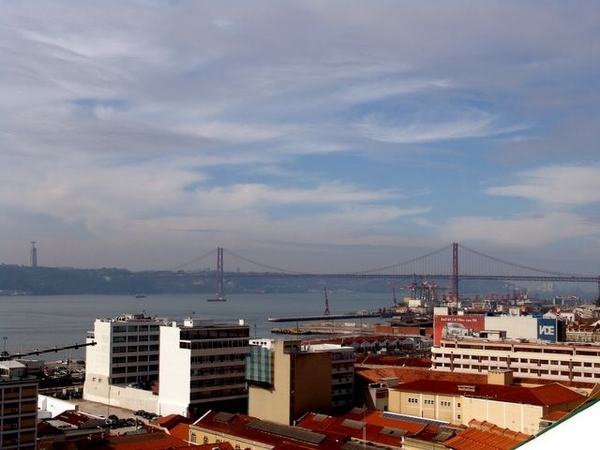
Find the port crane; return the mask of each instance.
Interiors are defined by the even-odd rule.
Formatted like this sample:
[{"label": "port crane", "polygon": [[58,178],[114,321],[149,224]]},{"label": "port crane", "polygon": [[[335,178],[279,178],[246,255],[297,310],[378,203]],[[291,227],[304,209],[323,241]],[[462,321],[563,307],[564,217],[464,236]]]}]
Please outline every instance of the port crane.
[{"label": "port crane", "polygon": [[58,346],[41,349],[36,349],[32,351],[26,352],[21,352],[12,354],[8,353],[5,348],[0,354],[0,361],[26,357],[27,356],[38,355],[47,353],[56,352],[63,350],[74,349],[78,349],[81,347],[93,346],[97,344],[94,340],[94,342],[57,347]]}]

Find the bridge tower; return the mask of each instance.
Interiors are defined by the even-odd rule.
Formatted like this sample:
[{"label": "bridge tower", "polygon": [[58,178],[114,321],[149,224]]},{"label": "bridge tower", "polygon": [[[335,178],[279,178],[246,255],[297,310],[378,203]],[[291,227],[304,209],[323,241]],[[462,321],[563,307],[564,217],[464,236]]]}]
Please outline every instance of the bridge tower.
[{"label": "bridge tower", "polygon": [[223,248],[218,246],[217,251],[217,260],[216,281],[216,285],[217,283],[216,290],[217,290],[216,295],[216,299],[221,300],[225,300],[224,291],[224,276],[223,253]]},{"label": "bridge tower", "polygon": [[459,276],[458,253],[458,243],[452,243],[452,263],[451,286],[451,291],[450,293],[452,297],[458,301],[459,295]]}]

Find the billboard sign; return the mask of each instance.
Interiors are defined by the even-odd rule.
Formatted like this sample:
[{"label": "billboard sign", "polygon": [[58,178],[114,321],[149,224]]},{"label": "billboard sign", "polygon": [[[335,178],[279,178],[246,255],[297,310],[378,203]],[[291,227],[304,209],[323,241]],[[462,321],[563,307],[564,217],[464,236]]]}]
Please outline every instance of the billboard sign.
[{"label": "billboard sign", "polygon": [[434,345],[438,346],[442,339],[447,340],[461,340],[475,337],[479,337],[479,332],[485,329],[485,315],[434,315]]},{"label": "billboard sign", "polygon": [[556,342],[558,339],[558,333],[557,320],[550,318],[537,318],[537,340]]}]

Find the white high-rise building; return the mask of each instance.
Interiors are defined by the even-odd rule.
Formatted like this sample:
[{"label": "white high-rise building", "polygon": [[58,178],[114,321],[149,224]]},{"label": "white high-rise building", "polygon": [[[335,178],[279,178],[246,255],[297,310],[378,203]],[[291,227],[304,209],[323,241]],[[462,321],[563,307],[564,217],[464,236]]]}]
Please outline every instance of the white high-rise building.
[{"label": "white high-rise building", "polygon": [[209,409],[233,412],[246,409],[248,395],[245,382],[245,362],[249,352],[249,326],[242,321],[238,324],[216,323],[209,319],[187,318],[180,327],[176,323],[161,327],[160,342],[159,410],[162,415],[174,413],[197,418]]},{"label": "white high-rise building", "polygon": [[169,323],[166,319],[150,317],[143,314],[124,314],[115,318],[99,319],[95,320],[93,332],[88,332],[86,343],[96,342],[96,345],[86,347],[86,377],[84,385],[84,399],[106,403],[110,395],[110,386],[150,387],[151,383],[157,381],[159,376],[159,351],[160,327]]}]

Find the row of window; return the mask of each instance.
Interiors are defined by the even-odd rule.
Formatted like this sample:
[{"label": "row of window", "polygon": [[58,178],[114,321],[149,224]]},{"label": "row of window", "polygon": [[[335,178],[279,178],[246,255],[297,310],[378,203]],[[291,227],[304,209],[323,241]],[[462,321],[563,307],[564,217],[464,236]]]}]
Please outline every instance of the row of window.
[{"label": "row of window", "polygon": [[[520,376],[525,375],[533,375],[537,376],[552,375],[564,377],[566,379],[588,378],[593,380],[599,377],[598,373],[595,371],[584,372],[571,370],[554,370],[535,368],[520,368],[513,373]],[[504,367],[497,366],[477,365],[451,363],[438,363],[440,362],[434,364],[434,368],[441,369],[467,370],[471,371],[496,370],[502,370]]]},{"label": "row of window", "polygon": [[194,369],[193,367],[190,371],[190,376],[211,376],[229,374],[237,374],[245,372],[244,368],[241,368],[238,366],[234,367],[217,367]]},{"label": "row of window", "polygon": [[564,348],[554,346],[552,347],[543,346],[537,347],[533,346],[525,347],[517,345],[515,346],[487,344],[472,344],[460,343],[449,341],[443,341],[440,347],[493,351],[531,353],[558,354],[569,355],[595,356],[600,358],[600,349],[589,349],[565,346]]},{"label": "row of window", "polygon": [[183,349],[209,349],[232,348],[249,347],[248,340],[244,339],[239,340],[216,340],[196,341],[188,342],[184,341],[180,342],[179,347]]},{"label": "row of window", "polygon": [[552,365],[556,365],[567,366],[571,365],[574,367],[600,368],[600,361],[595,363],[590,362],[572,361],[560,361],[544,359],[530,359],[526,358],[504,357],[491,356],[465,355],[438,354],[437,357],[454,359],[452,360],[457,361],[468,360],[468,359],[480,361],[492,361],[511,362],[523,364]]},{"label": "row of window", "polygon": [[199,356],[194,356],[190,358],[191,364],[208,364],[217,363],[232,362],[236,362],[240,361],[245,362],[247,354],[231,354],[229,355],[221,355]]},{"label": "row of window", "polygon": [[112,367],[111,371],[113,375],[118,374],[128,373],[149,372],[157,372],[159,367],[157,363],[152,365],[134,366]]},{"label": "row of window", "polygon": [[154,342],[159,341],[159,335],[139,335],[117,336],[113,336],[112,343],[139,342],[146,342],[150,341]]},{"label": "row of window", "polygon": [[245,384],[245,376],[238,376],[236,377],[225,377],[216,379],[212,379],[198,380],[191,381],[190,386],[193,389],[206,388],[222,386],[226,385]]},{"label": "row of window", "polygon": [[249,327],[240,327],[242,328],[217,329],[219,328],[212,329],[208,328],[198,329],[182,329],[180,333],[180,340],[193,340],[214,339],[237,338],[249,338]]},{"label": "row of window", "polygon": [[112,357],[112,364],[133,363],[139,362],[158,361],[159,359],[159,354],[151,354],[149,355],[133,355],[125,357],[126,356],[118,356]]},{"label": "row of window", "polygon": [[112,327],[113,333],[127,333],[148,332],[154,332],[159,333],[160,324],[150,324],[148,325],[116,325]]},{"label": "row of window", "polygon": [[[449,401],[439,401],[440,407],[451,407],[453,404]],[[419,399],[414,397],[409,397],[407,401],[411,404],[419,404]],[[432,399],[424,399],[424,405],[431,406],[435,405],[435,401]],[[457,407],[460,408],[461,404],[457,402]]]},{"label": "row of window", "polygon": [[190,399],[193,403],[193,401],[207,400],[213,398],[219,398],[233,396],[243,396],[247,395],[247,391],[242,387],[239,388],[223,389],[208,391],[196,391],[190,393]]},{"label": "row of window", "polygon": [[159,352],[159,347],[158,343],[153,345],[127,346],[115,346],[111,349],[113,354],[122,353],[127,353],[150,352]]}]

